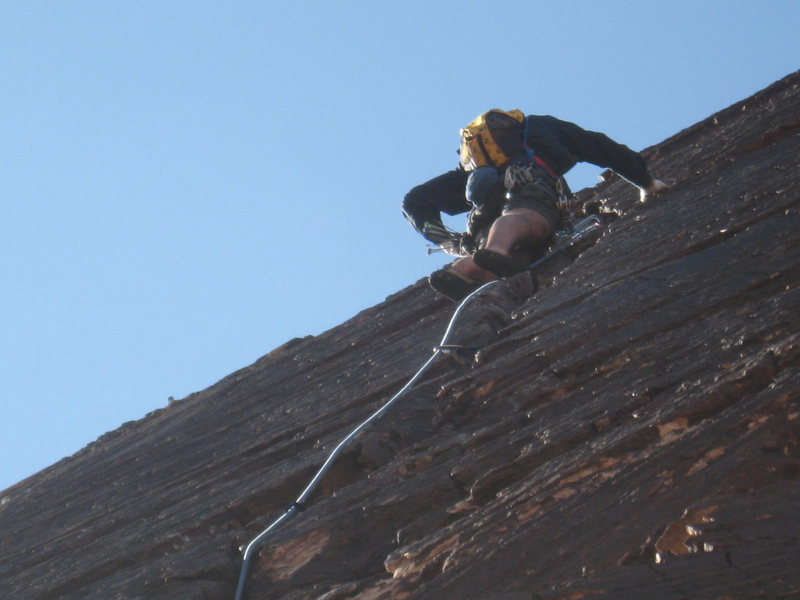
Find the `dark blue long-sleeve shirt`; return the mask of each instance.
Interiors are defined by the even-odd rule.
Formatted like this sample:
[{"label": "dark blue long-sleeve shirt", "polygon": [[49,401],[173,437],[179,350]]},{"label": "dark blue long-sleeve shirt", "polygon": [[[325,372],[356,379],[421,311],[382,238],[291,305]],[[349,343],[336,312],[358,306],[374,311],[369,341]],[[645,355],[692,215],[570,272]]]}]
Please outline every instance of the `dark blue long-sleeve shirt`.
[{"label": "dark blue long-sleeve shirt", "polygon": [[[529,115],[526,119],[527,145],[558,176],[564,175],[578,162],[587,162],[603,168],[608,168],[638,186],[645,187],[652,181],[644,160],[638,153],[601,133],[586,130],[573,123],[561,120],[551,116]],[[452,215],[467,212],[471,207],[465,197],[465,188],[469,174],[460,168],[443,174],[413,188],[405,197],[403,203],[403,215],[420,234],[426,222],[441,225],[441,212]]]},{"label": "dark blue long-sleeve shirt", "polygon": [[551,116],[532,116],[526,117],[527,129],[527,144],[558,175],[564,175],[578,162],[587,162],[603,168],[608,168],[638,186],[644,187],[650,183],[652,179],[641,156],[626,146],[615,141],[604,134],[586,130],[573,123],[561,120]]}]

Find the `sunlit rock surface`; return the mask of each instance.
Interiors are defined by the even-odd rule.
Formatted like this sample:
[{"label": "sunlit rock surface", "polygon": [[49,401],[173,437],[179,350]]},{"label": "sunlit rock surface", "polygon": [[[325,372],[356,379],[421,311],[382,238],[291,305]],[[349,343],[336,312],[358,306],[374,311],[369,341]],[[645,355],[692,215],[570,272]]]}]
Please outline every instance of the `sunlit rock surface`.
[{"label": "sunlit rock surface", "polygon": [[[532,298],[518,282],[495,286],[465,311],[454,332],[454,342],[479,345],[477,356],[442,357],[398,404],[343,454],[304,511],[276,530],[255,559],[247,590],[249,599],[397,600],[402,599],[727,599],[800,597],[800,241],[800,71],[644,152],[657,175],[675,186],[662,196],[641,205],[634,188],[614,177],[580,194],[622,214],[603,237]],[[323,335],[291,341],[209,388],[111,432],[79,452],[0,494],[0,597],[10,599],[233,599],[243,545],[290,505],[337,442],[404,384],[437,345],[454,308],[420,281]]]}]

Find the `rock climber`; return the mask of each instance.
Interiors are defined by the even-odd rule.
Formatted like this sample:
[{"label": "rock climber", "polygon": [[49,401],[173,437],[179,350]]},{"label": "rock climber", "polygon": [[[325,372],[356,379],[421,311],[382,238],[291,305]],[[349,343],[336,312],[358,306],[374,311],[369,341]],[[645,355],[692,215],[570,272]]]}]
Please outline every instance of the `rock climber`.
[{"label": "rock climber", "polygon": [[[517,109],[507,111],[493,109],[480,115],[461,130],[458,167],[411,189],[403,200],[403,213],[414,229],[449,253],[460,257],[449,265],[432,273],[429,278],[430,286],[456,302],[487,281],[511,276],[524,271],[535,256],[542,253],[561,224],[560,198],[566,191],[563,175],[578,162],[587,162],[613,171],[639,188],[641,200],[665,190],[668,186],[650,174],[644,160],[638,153],[600,133],[586,130],[572,123],[549,116],[527,115]],[[453,234],[442,223],[442,213],[452,215],[469,212],[465,234]]]}]

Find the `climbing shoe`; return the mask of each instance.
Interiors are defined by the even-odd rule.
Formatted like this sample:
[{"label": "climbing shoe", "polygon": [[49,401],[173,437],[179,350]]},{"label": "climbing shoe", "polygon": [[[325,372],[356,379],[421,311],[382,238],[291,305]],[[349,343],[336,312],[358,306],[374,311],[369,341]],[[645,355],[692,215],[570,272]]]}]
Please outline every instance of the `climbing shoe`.
[{"label": "climbing shoe", "polygon": [[445,268],[434,272],[428,278],[429,284],[435,291],[447,297],[455,302],[459,302],[482,284],[458,275]]},{"label": "climbing shoe", "polygon": [[475,252],[473,259],[474,263],[481,268],[489,271],[501,278],[507,278],[528,270],[527,266],[505,255],[486,249],[482,249]]}]

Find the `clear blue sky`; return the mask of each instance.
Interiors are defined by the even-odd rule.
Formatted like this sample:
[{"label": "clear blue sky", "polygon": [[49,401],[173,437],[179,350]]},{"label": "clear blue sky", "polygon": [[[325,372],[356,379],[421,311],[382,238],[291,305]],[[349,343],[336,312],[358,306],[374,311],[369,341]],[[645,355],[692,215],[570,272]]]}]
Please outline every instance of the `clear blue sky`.
[{"label": "clear blue sky", "polygon": [[[455,166],[458,128],[489,107],[520,108],[529,113],[552,114],[604,132],[638,150],[654,144],[799,68],[800,1],[466,1],[126,1],[18,1],[0,4],[0,274],[1,490],[74,452],[106,432],[209,385],[292,338],[325,331],[438,268],[446,259],[425,254],[425,244],[400,217],[400,200],[410,187]],[[570,180],[575,190],[595,183],[598,168],[577,168]]]}]

